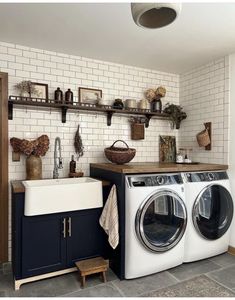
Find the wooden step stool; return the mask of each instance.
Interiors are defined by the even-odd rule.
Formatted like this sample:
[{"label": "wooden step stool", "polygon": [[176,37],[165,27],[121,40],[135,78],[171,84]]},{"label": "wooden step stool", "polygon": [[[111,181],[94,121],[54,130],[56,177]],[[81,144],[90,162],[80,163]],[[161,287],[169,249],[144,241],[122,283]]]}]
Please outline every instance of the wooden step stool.
[{"label": "wooden step stool", "polygon": [[86,276],[89,275],[97,273],[102,273],[103,282],[106,282],[106,272],[108,268],[109,262],[105,260],[101,257],[95,257],[97,258],[88,259],[76,262],[75,264],[79,271],[81,276],[81,286],[84,287],[85,285]]}]

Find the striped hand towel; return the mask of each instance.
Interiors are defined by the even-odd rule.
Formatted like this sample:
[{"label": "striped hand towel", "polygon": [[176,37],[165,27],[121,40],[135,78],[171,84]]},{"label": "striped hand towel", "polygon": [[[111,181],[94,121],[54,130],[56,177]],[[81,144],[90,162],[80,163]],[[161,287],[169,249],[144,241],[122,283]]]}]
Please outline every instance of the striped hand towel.
[{"label": "striped hand towel", "polygon": [[118,217],[117,198],[116,187],[117,186],[113,185],[110,192],[101,215],[99,222],[102,228],[104,229],[108,236],[108,240],[110,245],[114,249],[116,248],[119,242],[119,222]]}]

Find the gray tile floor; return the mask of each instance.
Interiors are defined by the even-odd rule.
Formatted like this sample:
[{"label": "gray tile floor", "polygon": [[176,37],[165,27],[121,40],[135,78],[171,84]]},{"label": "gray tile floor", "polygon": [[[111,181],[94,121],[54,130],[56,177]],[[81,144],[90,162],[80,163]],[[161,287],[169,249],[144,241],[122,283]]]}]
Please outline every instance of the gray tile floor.
[{"label": "gray tile floor", "polygon": [[87,287],[81,290],[79,279],[77,272],[69,274],[22,285],[19,291],[14,291],[13,286],[12,275],[8,266],[1,268],[0,266],[0,297],[51,297],[55,296],[60,297],[131,297],[140,296],[152,291],[159,290],[169,286],[178,284],[183,281],[190,279],[203,274],[233,292],[235,297],[235,257],[226,253],[212,258],[192,263],[184,264],[172,269],[159,273],[137,279],[120,281],[110,269],[107,275],[108,282],[104,284],[101,281],[98,275],[91,276],[87,278]]}]

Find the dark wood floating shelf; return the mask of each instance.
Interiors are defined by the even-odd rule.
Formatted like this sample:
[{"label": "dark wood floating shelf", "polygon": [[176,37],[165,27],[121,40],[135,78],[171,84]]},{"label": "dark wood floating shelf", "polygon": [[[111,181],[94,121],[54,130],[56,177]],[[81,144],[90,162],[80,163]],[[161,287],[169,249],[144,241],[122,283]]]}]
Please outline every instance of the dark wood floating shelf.
[{"label": "dark wood floating shelf", "polygon": [[17,96],[10,96],[8,102],[8,119],[11,120],[13,119],[13,106],[15,105],[26,106],[30,106],[52,108],[61,110],[62,118],[62,123],[66,123],[66,115],[68,110],[84,111],[91,112],[99,112],[107,114],[107,125],[110,127],[113,114],[137,115],[141,115],[146,117],[145,128],[149,127],[149,122],[151,118],[170,120],[169,114],[152,112],[150,110],[134,109],[114,109],[108,105],[97,106],[93,104],[76,102],[72,104],[60,103],[56,103],[55,100],[38,98],[27,97]]}]

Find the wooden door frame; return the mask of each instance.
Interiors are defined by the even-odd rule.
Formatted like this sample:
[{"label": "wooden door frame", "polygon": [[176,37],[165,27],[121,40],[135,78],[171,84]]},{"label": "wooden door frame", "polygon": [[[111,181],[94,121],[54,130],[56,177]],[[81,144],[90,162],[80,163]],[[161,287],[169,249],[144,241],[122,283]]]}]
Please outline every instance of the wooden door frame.
[{"label": "wooden door frame", "polygon": [[4,73],[0,72],[0,263],[8,261],[8,73]]}]

